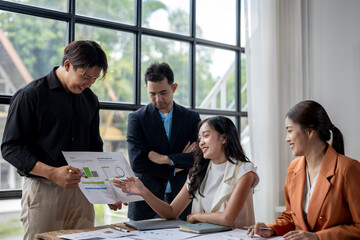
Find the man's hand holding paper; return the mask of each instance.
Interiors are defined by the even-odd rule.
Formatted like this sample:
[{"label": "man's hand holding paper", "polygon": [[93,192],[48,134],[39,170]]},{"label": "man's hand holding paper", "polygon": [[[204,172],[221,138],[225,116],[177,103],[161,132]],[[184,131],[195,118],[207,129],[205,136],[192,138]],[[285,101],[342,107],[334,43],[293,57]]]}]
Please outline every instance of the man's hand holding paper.
[{"label": "man's hand holding paper", "polygon": [[119,188],[115,187],[112,181],[115,177],[125,178],[134,176],[134,174],[128,163],[122,153],[118,152],[63,152],[63,153],[68,164],[81,170],[85,177],[81,178],[81,182],[79,184],[80,189],[91,203],[96,204],[109,204],[110,208],[115,210],[121,208],[121,204],[136,201],[143,200],[143,198],[139,196],[125,193]]}]

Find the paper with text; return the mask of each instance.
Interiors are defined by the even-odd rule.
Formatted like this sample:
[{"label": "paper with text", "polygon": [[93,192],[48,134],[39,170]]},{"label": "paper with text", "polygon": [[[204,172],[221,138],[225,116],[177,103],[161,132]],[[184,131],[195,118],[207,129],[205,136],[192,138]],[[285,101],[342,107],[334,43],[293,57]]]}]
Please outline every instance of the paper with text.
[{"label": "paper with text", "polygon": [[81,169],[86,177],[81,178],[81,182],[79,184],[80,189],[91,203],[96,204],[112,204],[120,200],[124,203],[142,200],[144,199],[137,195],[133,195],[122,192],[121,189],[114,186],[111,179],[117,176],[124,177],[135,176],[124,156],[121,152],[62,152],[68,164],[77,168]]},{"label": "paper with text", "polygon": [[279,240],[284,238],[282,236],[266,238],[263,238],[257,235],[256,235],[252,238],[248,235],[247,234],[247,230],[237,229],[233,229],[233,230],[225,232],[216,233],[210,234],[201,234],[196,237],[192,238],[192,240]]},{"label": "paper with text", "polygon": [[80,240],[99,239],[110,239],[119,238],[123,239],[123,237],[130,236],[133,234],[129,233],[124,233],[120,231],[115,230],[111,228],[106,228],[97,230],[91,231],[89,231],[77,233],[67,234],[59,236],[57,237],[70,240]]},{"label": "paper with text", "polygon": [[198,235],[197,234],[180,231],[178,228],[174,228],[170,229],[153,230],[145,231],[136,231],[130,232],[136,236],[136,239],[149,240],[179,240],[191,238],[192,238]]}]

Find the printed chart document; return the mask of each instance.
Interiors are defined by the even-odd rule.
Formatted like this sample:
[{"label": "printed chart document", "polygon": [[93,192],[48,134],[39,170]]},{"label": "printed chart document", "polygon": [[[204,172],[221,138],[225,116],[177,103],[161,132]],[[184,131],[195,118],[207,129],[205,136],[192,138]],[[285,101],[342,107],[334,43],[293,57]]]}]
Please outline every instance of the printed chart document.
[{"label": "printed chart document", "polygon": [[104,228],[106,229],[102,229],[93,231],[84,232],[69,234],[58,236],[59,237],[64,239],[75,240],[81,240],[102,239],[112,239],[116,238],[117,239],[121,238],[122,239],[126,239],[122,237],[124,237],[132,235],[131,233],[124,233],[120,231],[115,230],[111,228]]},{"label": "printed chart document", "polygon": [[140,196],[123,193],[120,188],[115,187],[112,182],[111,179],[117,176],[124,177],[135,176],[124,156],[121,152],[62,152],[68,164],[77,168],[81,169],[86,177],[82,177],[79,186],[81,190],[90,202],[94,204],[112,204],[120,200],[124,203],[142,200],[144,199]]},{"label": "printed chart document", "polygon": [[131,233],[136,235],[132,237],[137,240],[176,240],[191,239],[197,235],[194,233],[182,232],[175,228],[171,229],[152,230],[148,231],[132,231]]},{"label": "printed chart document", "polygon": [[284,238],[282,236],[266,238],[258,237],[260,236],[256,235],[252,238],[248,235],[247,234],[247,230],[237,229],[232,229],[234,230],[224,232],[208,234],[204,234],[198,235],[198,236],[191,239],[192,240],[279,240]]}]

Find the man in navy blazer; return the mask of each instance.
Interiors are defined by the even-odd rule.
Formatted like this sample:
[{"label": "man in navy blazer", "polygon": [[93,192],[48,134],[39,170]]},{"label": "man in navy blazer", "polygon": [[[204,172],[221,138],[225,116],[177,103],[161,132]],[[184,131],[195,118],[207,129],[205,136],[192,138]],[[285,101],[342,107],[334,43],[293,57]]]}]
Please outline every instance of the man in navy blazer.
[{"label": "man in navy blazer", "polygon": [[[129,155],[131,166],[135,174],[154,195],[169,202],[176,196],[183,186],[186,181],[188,172],[193,165],[193,152],[196,146],[197,132],[197,126],[200,121],[199,113],[176,104],[173,100],[173,96],[178,86],[174,81],[173,73],[170,67],[167,63],[153,63],[147,70],[145,74],[145,81],[147,90],[151,103],[130,114],[128,121],[127,138]],[[141,220],[155,218],[156,214],[148,205],[145,201],[138,201],[129,204],[128,217],[133,220]],[[181,214],[179,218],[185,220],[187,215],[191,213],[191,206],[188,206],[186,210]]]}]

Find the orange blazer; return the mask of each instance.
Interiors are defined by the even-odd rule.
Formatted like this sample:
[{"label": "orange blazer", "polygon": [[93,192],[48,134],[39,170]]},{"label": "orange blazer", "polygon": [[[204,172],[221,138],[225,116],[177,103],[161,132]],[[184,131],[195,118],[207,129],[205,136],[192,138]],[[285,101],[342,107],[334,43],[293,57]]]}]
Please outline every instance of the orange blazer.
[{"label": "orange blazer", "polygon": [[304,156],[293,160],[288,168],[287,178],[285,185],[286,210],[269,226],[273,228],[277,235],[283,235],[292,230],[301,230],[314,232],[318,235],[319,239],[342,239],[360,239],[360,163],[355,160],[339,154],[330,146],[328,146],[317,180],[316,185],[311,197],[308,208],[307,223],[303,217],[302,204],[302,198],[304,189],[306,173],[306,161]]}]

